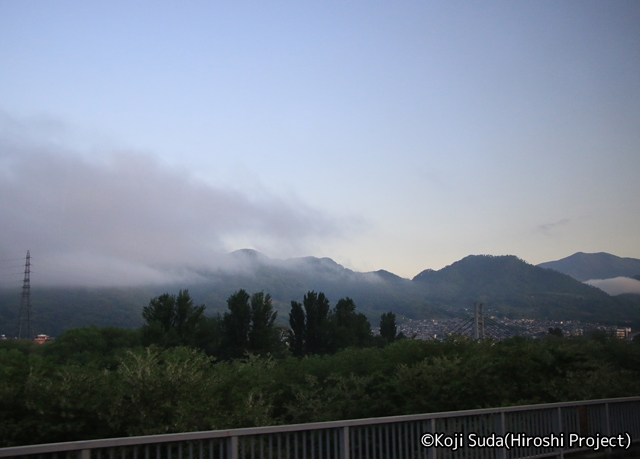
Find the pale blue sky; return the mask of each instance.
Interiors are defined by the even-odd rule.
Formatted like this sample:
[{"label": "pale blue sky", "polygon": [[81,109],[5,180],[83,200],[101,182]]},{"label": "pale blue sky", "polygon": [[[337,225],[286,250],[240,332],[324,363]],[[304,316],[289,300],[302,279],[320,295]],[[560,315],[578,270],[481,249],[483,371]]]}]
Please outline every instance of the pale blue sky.
[{"label": "pale blue sky", "polygon": [[408,278],[427,268],[439,269],[469,254],[514,254],[533,264],[558,259],[580,250],[640,258],[640,8],[638,1],[424,2],[227,2],[9,1],[0,2],[0,202],[3,211],[1,254],[21,256],[26,248],[72,265],[78,259],[89,269],[127,273],[160,271],[173,264],[206,263],[215,251],[253,247],[272,257],[326,256],[359,271],[386,269]]}]

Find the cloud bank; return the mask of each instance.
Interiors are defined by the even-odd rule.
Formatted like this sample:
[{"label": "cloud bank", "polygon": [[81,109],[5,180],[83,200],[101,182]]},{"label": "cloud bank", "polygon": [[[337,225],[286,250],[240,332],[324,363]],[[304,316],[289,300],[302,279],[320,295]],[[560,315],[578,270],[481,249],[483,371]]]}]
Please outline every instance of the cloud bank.
[{"label": "cloud bank", "polygon": [[240,192],[213,186],[195,178],[188,170],[171,168],[150,155],[120,151],[88,157],[48,142],[33,142],[27,134],[35,129],[31,124],[20,130],[19,122],[4,116],[0,121],[0,169],[0,259],[23,256],[28,248],[33,258],[33,277],[45,283],[111,285],[193,279],[193,270],[215,268],[221,253],[240,248],[232,244],[244,241],[260,250],[279,250],[274,255],[290,254],[304,249],[319,240],[341,236],[342,228],[337,220],[298,203],[292,203],[266,193],[256,200]]},{"label": "cloud bank", "polygon": [[625,293],[631,293],[640,294],[640,281],[626,277],[615,277],[617,278],[605,279],[597,279],[589,280],[585,282],[604,291],[610,295],[617,295]]}]

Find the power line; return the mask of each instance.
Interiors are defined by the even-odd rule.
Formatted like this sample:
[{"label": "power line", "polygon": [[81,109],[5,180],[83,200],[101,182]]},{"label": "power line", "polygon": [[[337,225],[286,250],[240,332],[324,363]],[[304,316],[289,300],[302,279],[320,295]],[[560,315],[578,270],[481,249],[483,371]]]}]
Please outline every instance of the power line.
[{"label": "power line", "polygon": [[0,258],[0,262],[13,261],[21,261],[24,259],[20,257],[21,258]]},{"label": "power line", "polygon": [[474,306],[474,314],[463,319],[450,328],[446,333],[447,335],[454,334],[460,334],[467,335],[475,339],[491,338],[499,340],[519,335],[520,331],[513,327],[503,324],[488,316],[485,316],[483,312],[483,305],[476,303]]}]

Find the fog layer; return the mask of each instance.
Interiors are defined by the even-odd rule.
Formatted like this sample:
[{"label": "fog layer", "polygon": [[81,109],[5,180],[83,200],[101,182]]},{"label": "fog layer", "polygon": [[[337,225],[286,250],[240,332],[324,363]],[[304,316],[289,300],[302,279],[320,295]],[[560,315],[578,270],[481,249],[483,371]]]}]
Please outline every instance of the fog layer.
[{"label": "fog layer", "polygon": [[5,117],[0,120],[0,210],[1,218],[0,259],[13,261],[16,267],[3,274],[2,285],[21,281],[18,257],[24,257],[26,250],[31,250],[33,275],[40,283],[53,284],[127,285],[194,278],[193,269],[216,267],[221,253],[247,246],[275,255],[296,255],[299,251],[312,250],[311,243],[341,235],[337,220],[299,203],[264,193],[257,199],[236,190],[217,187],[196,178],[188,171],[161,163],[153,155],[127,151],[112,151],[96,153],[75,151],[32,133],[43,129]]}]

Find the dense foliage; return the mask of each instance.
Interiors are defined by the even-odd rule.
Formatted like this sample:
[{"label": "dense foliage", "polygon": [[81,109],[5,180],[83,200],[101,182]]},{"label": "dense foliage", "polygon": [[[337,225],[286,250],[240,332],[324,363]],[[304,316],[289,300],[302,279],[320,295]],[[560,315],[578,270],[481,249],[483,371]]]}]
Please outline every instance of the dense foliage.
[{"label": "dense foliage", "polygon": [[139,331],[110,328],[87,327],[68,331],[53,342],[40,345],[18,340],[0,341],[0,446],[146,434],[344,419],[634,395],[640,394],[640,344],[621,341],[603,334],[588,338],[572,339],[553,336],[538,340],[514,338],[498,342],[451,337],[444,341],[400,340],[384,347],[350,347],[332,354],[294,356],[288,351],[277,358],[247,354],[241,359],[219,360],[196,348],[179,347],[141,346]]}]

